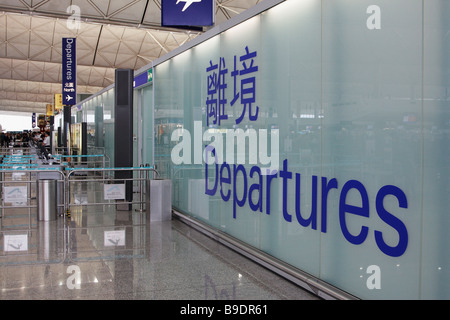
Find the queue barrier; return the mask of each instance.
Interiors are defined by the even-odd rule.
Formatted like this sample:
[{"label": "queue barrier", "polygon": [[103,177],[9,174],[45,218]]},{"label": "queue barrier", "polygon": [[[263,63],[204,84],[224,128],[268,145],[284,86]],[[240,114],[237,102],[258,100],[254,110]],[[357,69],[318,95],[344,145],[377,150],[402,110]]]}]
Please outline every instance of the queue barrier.
[{"label": "queue barrier", "polygon": [[69,165],[74,168],[99,168],[97,169],[105,168],[108,163],[110,162],[107,156],[103,154],[90,154],[88,155],[52,155],[53,158],[66,162]]},{"label": "queue barrier", "polygon": [[[33,264],[39,263],[48,265],[62,263],[66,260],[67,230],[64,226],[66,221],[60,220],[50,224],[50,220],[55,220],[58,206],[63,210],[64,200],[57,204],[57,186],[65,187],[65,176],[63,171],[53,168],[40,168],[36,166],[18,166],[14,164],[0,168],[0,189],[1,195],[0,210],[1,214],[0,243],[1,250],[0,259],[0,265]],[[64,197],[64,188],[60,192]],[[13,261],[8,258],[14,256]]]},{"label": "queue barrier", "polygon": [[[82,184],[91,180],[107,186],[124,183],[123,179],[114,179],[114,171],[131,171],[140,178],[134,178],[134,184],[138,184],[137,193],[133,188],[133,200],[129,204],[136,204],[137,210],[143,212],[149,210],[149,180],[160,174],[149,165],[136,168],[110,168],[108,158],[100,154],[72,156],[53,155],[51,160],[40,159],[34,148],[23,149],[13,148],[0,149],[0,265],[35,264],[56,264],[77,261],[115,259],[125,256],[139,257],[145,254],[145,241],[127,240],[126,246],[107,246],[106,239],[117,231],[127,233],[131,230],[137,234],[145,234],[142,223],[147,217],[140,214],[132,224],[118,227],[107,224],[89,227],[76,223],[78,218],[75,214],[72,219],[55,219],[55,205],[56,209],[56,217],[70,217],[70,210],[77,211],[71,206],[124,203],[120,200],[99,201],[88,203],[74,203],[72,189],[75,184]],[[83,240],[87,234],[97,235],[104,232],[105,244],[94,243],[89,245]],[[87,162],[69,161],[76,158],[81,159],[86,158]],[[80,237],[81,242],[72,240],[74,234]]]},{"label": "queue barrier", "polygon": [[[114,247],[98,244],[87,246],[75,242],[71,239],[75,233],[82,239],[87,231],[94,234],[104,233],[105,240],[107,235],[114,234],[117,226],[106,225],[89,227],[72,223],[70,219],[61,219],[55,218],[55,205],[61,212],[60,217],[65,215],[74,206],[115,204],[113,200],[79,204],[73,202],[71,190],[74,184],[85,183],[92,181],[109,186],[119,183],[123,183],[122,179],[106,178],[97,172],[103,172],[112,174],[116,171],[129,171],[136,172],[140,178],[134,180],[140,185],[138,196],[128,203],[137,205],[139,211],[143,212],[149,210],[150,180],[160,175],[153,167],[147,166],[132,168],[81,168],[59,167],[61,168],[23,167],[0,167],[0,214],[0,265],[23,264],[58,264],[70,261],[117,259],[124,256],[140,257],[145,253],[143,241],[132,241],[131,246]],[[132,230],[138,234],[143,234],[143,224],[121,226],[119,231]],[[61,189],[62,201],[58,201],[58,189]],[[88,174],[83,178],[76,174],[81,172]],[[5,192],[12,193],[17,192],[14,199]],[[26,208],[25,212],[14,210],[19,208]],[[20,179],[12,179],[13,175],[19,175]],[[9,260],[9,256],[14,256],[13,260]],[[7,210],[7,216],[3,215]]]},{"label": "queue barrier", "polygon": [[[139,211],[144,211],[144,206],[149,209],[150,193],[150,172],[159,176],[158,171],[151,166],[142,166],[140,167],[129,167],[107,168],[66,168],[66,210],[70,210],[70,206],[109,205],[114,204],[110,201],[115,200],[115,204],[126,205],[139,204]],[[104,194],[105,201],[97,202],[98,201],[79,203],[74,203],[71,190],[71,183],[98,183],[103,184],[105,194],[107,191],[106,186],[111,186],[111,193],[107,196]],[[124,196],[124,187],[121,187],[128,182],[139,182],[139,197],[135,200],[127,200]],[[138,177],[124,178],[113,178],[112,174],[119,171],[134,172],[139,173]],[[79,178],[79,173],[109,173],[106,175],[90,175],[89,178]]]},{"label": "queue barrier", "polygon": [[[53,176],[56,183],[61,183],[61,186],[65,187],[65,177],[63,171],[52,168],[44,169],[46,168],[33,168],[27,167],[25,168],[19,167],[17,168],[4,168],[0,169],[1,175],[0,182],[2,201],[0,207],[2,213],[0,217],[3,217],[3,212],[5,209],[32,208],[38,209],[38,203],[34,204],[32,202],[33,198],[32,194],[33,190],[38,190],[38,186],[39,176],[43,174],[47,175],[49,174]],[[56,207],[64,207],[64,201],[57,203]],[[10,179],[5,179],[8,174],[10,175]],[[65,190],[63,190],[61,195],[65,195]],[[25,181],[23,178],[25,175]]]},{"label": "queue barrier", "polygon": [[[126,201],[119,201],[122,204],[139,204],[139,211],[144,211],[149,207],[150,197],[150,181],[155,175],[159,176],[159,173],[151,166],[111,168],[73,168],[60,166],[59,169],[25,166],[14,166],[10,167],[4,167],[0,168],[0,196],[1,200],[0,207],[0,217],[2,217],[4,209],[16,209],[20,208],[37,209],[38,213],[43,211],[39,220],[52,220],[53,213],[44,214],[44,211],[53,211],[55,202],[59,212],[68,212],[71,206],[98,205],[111,205],[121,199],[119,197],[111,198],[106,201],[86,203],[73,203],[70,188],[72,183],[83,183],[94,182],[112,186],[127,181],[134,181],[139,183],[139,195],[136,200]],[[139,178],[118,179],[111,177],[111,172],[123,171],[138,172]],[[94,174],[87,177],[79,178],[76,174],[81,172]],[[32,203],[32,191],[36,189],[36,203]],[[106,172],[110,174],[97,176],[99,172]],[[9,174],[11,179],[4,179]],[[19,175],[19,179],[13,177]],[[154,174],[150,178],[150,173]],[[53,182],[44,182],[49,180]],[[42,208],[38,207],[42,204]],[[26,175],[25,179],[22,178]]]}]

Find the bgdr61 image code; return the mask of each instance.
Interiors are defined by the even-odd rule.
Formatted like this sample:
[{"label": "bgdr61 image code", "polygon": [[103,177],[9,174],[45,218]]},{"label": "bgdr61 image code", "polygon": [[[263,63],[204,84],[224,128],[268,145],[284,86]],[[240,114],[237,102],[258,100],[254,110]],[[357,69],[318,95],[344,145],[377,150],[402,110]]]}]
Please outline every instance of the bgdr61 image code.
[{"label": "bgdr61 image code", "polygon": [[241,304],[237,305],[225,305],[224,314],[229,315],[266,315],[267,313],[267,305],[244,305]]}]

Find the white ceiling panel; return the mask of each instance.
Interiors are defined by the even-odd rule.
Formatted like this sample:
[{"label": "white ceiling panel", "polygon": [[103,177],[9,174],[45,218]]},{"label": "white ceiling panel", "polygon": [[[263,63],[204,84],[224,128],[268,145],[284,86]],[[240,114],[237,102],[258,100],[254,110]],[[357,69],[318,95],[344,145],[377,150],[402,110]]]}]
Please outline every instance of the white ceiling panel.
[{"label": "white ceiling panel", "polygon": [[[0,111],[9,110],[40,113],[45,112],[47,103],[53,103],[54,94],[61,92],[61,46],[63,37],[77,37],[77,92],[82,93],[95,93],[114,82],[114,69],[119,68],[129,68],[137,70],[202,33],[201,29],[182,29],[166,28],[161,26],[161,0],[4,0],[0,0]],[[261,2],[256,0],[216,0],[216,25]],[[71,5],[79,6],[80,10],[79,28],[73,28],[73,11],[68,10]]]}]

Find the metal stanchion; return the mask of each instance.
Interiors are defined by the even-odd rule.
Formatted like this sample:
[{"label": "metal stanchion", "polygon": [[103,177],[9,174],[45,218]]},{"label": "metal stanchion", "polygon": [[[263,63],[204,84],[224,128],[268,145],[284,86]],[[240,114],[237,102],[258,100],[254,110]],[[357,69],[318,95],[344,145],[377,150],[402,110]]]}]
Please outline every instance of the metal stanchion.
[{"label": "metal stanchion", "polygon": [[[139,182],[140,200],[140,204],[139,209],[135,209],[135,211],[143,212],[144,211],[143,204],[144,199],[143,198],[143,177],[142,170],[140,170],[139,173]],[[142,168],[145,166],[142,164],[141,163],[140,168]]]},{"label": "metal stanchion", "polygon": [[38,181],[38,221],[49,221],[56,220],[57,208],[57,180],[51,179],[42,179]]}]

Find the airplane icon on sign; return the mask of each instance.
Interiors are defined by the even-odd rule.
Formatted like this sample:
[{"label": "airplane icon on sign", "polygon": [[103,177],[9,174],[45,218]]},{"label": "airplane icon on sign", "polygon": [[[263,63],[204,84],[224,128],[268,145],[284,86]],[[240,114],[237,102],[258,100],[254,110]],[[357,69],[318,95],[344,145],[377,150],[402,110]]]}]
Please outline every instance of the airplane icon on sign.
[{"label": "airplane icon on sign", "polygon": [[72,100],[74,98],[71,96],[67,96],[66,99],[68,101]]},{"label": "airplane icon on sign", "polygon": [[177,1],[176,5],[177,4],[181,2],[184,2],[185,4],[183,10],[182,8],[182,12],[183,12],[188,8],[194,3],[203,1],[201,0],[177,0]]}]

